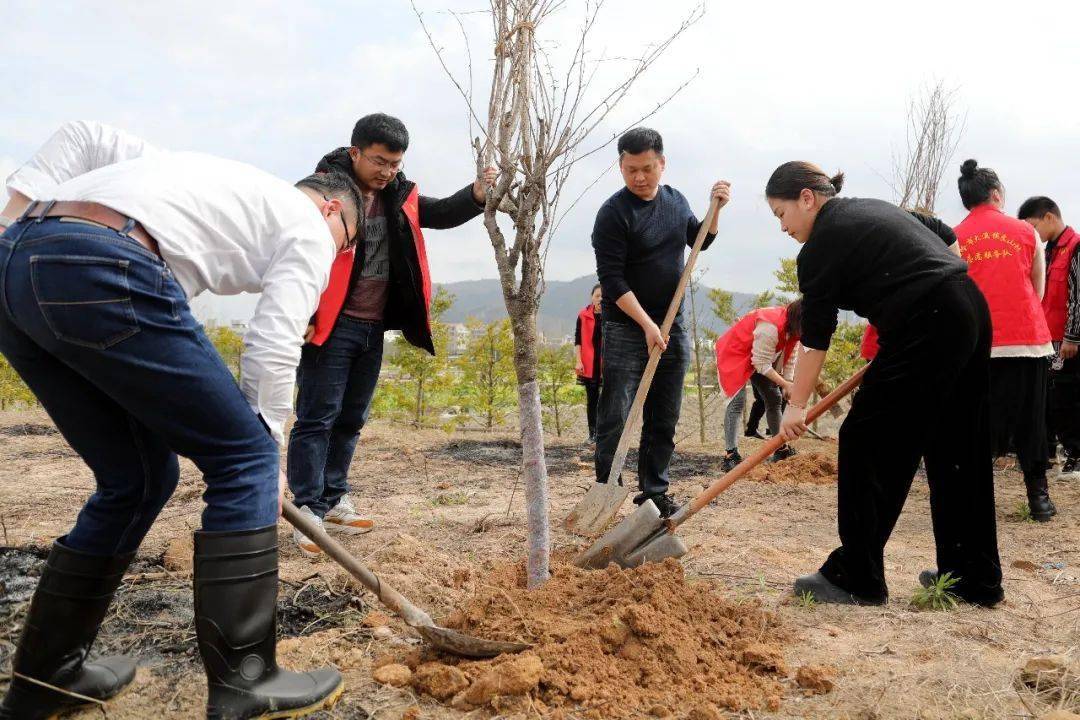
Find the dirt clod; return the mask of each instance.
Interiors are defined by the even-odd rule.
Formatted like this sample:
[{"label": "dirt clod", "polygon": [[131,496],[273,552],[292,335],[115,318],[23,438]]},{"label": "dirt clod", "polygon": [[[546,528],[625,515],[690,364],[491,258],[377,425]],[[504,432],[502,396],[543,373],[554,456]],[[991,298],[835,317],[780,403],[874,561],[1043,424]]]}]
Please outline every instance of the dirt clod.
[{"label": "dirt clod", "polygon": [[702,703],[693,707],[688,714],[688,720],[721,720],[721,715],[717,708],[710,703]]},{"label": "dirt clod", "polygon": [[759,482],[782,484],[810,484],[827,485],[836,483],[837,467],[835,459],[815,452],[808,452],[799,454],[775,463],[767,463],[760,465],[748,473],[747,479]]},{"label": "dirt clod", "polygon": [[438,662],[429,662],[419,666],[413,675],[412,683],[414,688],[419,692],[430,696],[440,701],[448,700],[468,687],[469,681],[466,675],[458,668]]},{"label": "dirt clod", "polygon": [[420,706],[416,705],[411,705],[402,713],[402,720],[418,720],[421,714]]},{"label": "dirt clod", "polygon": [[409,685],[412,679],[413,675],[412,671],[406,666],[401,664],[393,663],[376,668],[373,673],[373,677],[377,682],[394,687],[403,687]]},{"label": "dirt clod", "polygon": [[163,555],[162,564],[168,570],[173,572],[190,573],[193,569],[193,539],[190,533],[182,533],[169,542]]},{"label": "dirt clod", "polygon": [[809,694],[825,694],[832,691],[835,687],[835,671],[829,667],[814,665],[805,665],[798,668],[795,677],[797,685]]},{"label": "dirt clod", "polygon": [[464,692],[463,700],[473,706],[482,706],[488,704],[495,696],[513,696],[526,694],[537,688],[544,670],[541,660],[535,655],[528,653],[507,659],[496,665],[482,675]]}]

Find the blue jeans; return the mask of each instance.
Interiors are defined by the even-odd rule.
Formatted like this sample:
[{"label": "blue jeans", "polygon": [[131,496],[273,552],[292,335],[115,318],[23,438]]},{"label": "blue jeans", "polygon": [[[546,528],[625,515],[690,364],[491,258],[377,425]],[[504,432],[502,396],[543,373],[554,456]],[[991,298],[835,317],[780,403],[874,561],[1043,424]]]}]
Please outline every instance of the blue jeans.
[{"label": "blue jeans", "polygon": [[381,323],[359,320],[342,314],[323,346],[305,345],[298,371],[297,417],[289,438],[287,469],[289,484],[298,507],[308,506],[316,516],[323,517],[348,491],[347,476],[359,434],[368,417],[381,366],[383,353],[383,327]]},{"label": "blue jeans", "polygon": [[0,350],[41,402],[68,443],[94,472],[96,487],[64,541],[67,547],[92,554],[112,555],[134,551],[175,489],[179,476],[177,453],[191,459],[205,475],[203,529],[213,531],[246,530],[276,523],[278,448],[189,310],[185,294],[162,260],[119,232],[88,224],[49,219],[17,223],[0,237]]},{"label": "blue jeans", "polygon": [[[681,409],[683,384],[689,363],[690,344],[685,333],[676,328],[671,334],[667,348],[662,355],[643,407],[638,463],[639,494],[634,501],[639,503],[667,492],[669,485],[668,471],[674,448],[674,436]],[[600,482],[606,482],[629,410],[648,361],[648,350],[643,332],[639,326],[605,321],[603,329],[603,385],[600,394],[597,423],[597,444],[595,458],[596,479]]]}]

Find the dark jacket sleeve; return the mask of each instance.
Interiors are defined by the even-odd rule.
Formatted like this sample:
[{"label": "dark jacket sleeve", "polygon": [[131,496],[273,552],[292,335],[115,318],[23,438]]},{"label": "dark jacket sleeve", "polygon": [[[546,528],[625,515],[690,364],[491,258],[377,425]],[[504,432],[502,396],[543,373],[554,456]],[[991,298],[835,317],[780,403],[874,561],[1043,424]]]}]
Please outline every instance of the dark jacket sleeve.
[{"label": "dark jacket sleeve", "polygon": [[631,290],[625,278],[625,272],[627,241],[626,232],[615,208],[606,203],[597,214],[592,235],[592,244],[594,249],[598,279],[602,287],[603,296],[614,302]]},{"label": "dark jacket sleeve", "polygon": [[582,345],[581,328],[581,318],[579,315],[576,319],[575,327],[574,344],[576,346]]},{"label": "dark jacket sleeve", "polygon": [[946,247],[952,246],[957,240],[956,236],[952,228],[947,224],[935,217],[911,210],[910,214],[926,227],[938,235],[944,243]]},{"label": "dark jacket sleeve", "polygon": [[830,293],[833,282],[828,276],[831,264],[828,257],[818,258],[811,245],[805,245],[797,258],[797,269],[800,292],[803,297],[803,310],[801,343],[806,348],[824,351],[828,349],[837,326],[839,310]]},{"label": "dark jacket sleeve", "polygon": [[1064,341],[1080,344],[1080,253],[1074,248],[1069,267],[1067,285],[1066,324],[1064,330]]},{"label": "dark jacket sleeve", "polygon": [[459,226],[483,213],[484,206],[476,202],[473,196],[473,186],[470,184],[446,198],[439,199],[421,195],[419,199],[419,218],[421,227],[435,229],[447,229]]}]

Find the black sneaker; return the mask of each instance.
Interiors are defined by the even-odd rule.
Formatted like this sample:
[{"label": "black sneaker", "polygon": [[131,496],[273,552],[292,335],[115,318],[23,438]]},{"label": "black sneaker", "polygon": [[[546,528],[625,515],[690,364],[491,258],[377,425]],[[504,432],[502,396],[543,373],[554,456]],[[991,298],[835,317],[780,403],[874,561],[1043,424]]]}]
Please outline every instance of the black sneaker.
[{"label": "black sneaker", "polygon": [[1080,458],[1072,457],[1067,457],[1063,466],[1058,475],[1058,479],[1080,479]]},{"label": "black sneaker", "polygon": [[674,514],[680,508],[674,499],[668,494],[662,494],[650,498],[659,511],[661,518],[667,518]]},{"label": "black sneaker", "polygon": [[774,452],[770,458],[770,462],[777,462],[791,457],[798,454],[796,450],[788,444],[784,444]]},{"label": "black sneaker", "polygon": [[724,473],[729,472],[744,460],[737,449],[726,452],[722,460],[721,468]]},{"label": "black sneaker", "polygon": [[763,440],[766,438],[756,429],[750,429],[749,427],[744,430],[744,437],[750,438],[754,438]]}]

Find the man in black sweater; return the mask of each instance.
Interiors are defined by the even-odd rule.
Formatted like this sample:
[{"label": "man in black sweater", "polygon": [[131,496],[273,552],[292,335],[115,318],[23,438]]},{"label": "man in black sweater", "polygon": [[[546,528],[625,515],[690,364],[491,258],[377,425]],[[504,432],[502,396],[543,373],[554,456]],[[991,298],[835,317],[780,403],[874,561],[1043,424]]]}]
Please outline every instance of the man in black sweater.
[{"label": "man in black sweater", "polygon": [[[682,388],[690,353],[689,339],[683,329],[681,307],[667,339],[659,329],[683,272],[685,248],[692,245],[701,226],[682,193],[659,182],[665,166],[662,138],[654,129],[634,128],[619,138],[620,167],[626,186],[601,205],[591,235],[602,293],[604,383],[599,400],[595,465],[597,482],[606,482],[623,427],[652,349],[658,346],[663,352],[644,406],[638,463],[639,495],[634,499],[637,505],[651,499],[665,518],[677,508],[668,492],[668,469],[674,448],[674,434],[681,407]],[[710,197],[718,199],[721,207],[727,203],[731,185],[723,180],[713,185]],[[707,248],[715,237],[717,228],[715,219],[703,247]]]}]

